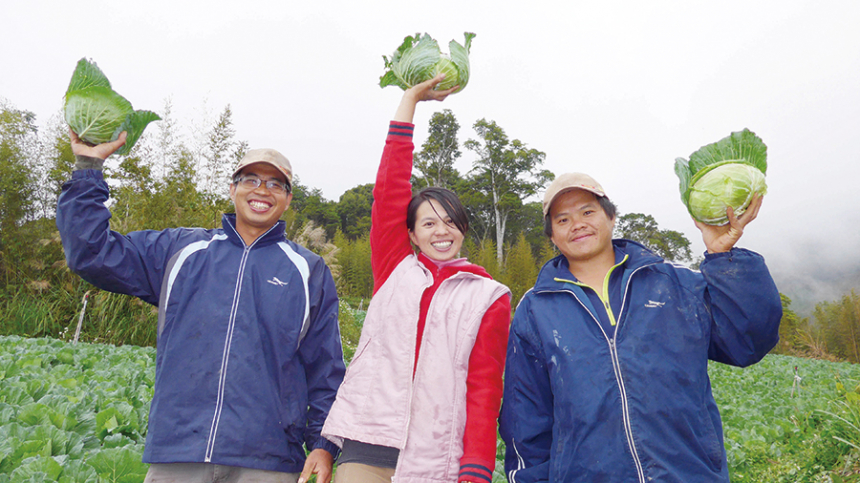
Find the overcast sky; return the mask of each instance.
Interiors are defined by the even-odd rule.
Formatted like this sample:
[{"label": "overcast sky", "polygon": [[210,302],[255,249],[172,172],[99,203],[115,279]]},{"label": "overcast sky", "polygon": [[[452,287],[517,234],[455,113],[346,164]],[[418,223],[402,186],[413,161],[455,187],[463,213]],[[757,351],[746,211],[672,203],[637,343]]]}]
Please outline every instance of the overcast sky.
[{"label": "overcast sky", "polygon": [[[758,219],[748,227],[740,245],[764,254],[782,292],[802,303],[836,299],[860,283],[860,7],[858,0],[700,1],[441,1],[427,2],[331,0],[327,2],[241,1],[48,1],[5,2],[0,9],[0,95],[19,109],[33,111],[42,125],[61,108],[62,98],[77,60],[85,56],[97,62],[117,90],[139,109],[161,110],[170,97],[176,122],[186,126],[215,116],[230,104],[237,136],[254,147],[274,147],[290,158],[304,185],[319,188],[332,200],[356,185],[372,182],[389,120],[402,94],[398,88],[378,88],[384,55],[390,55],[406,35],[427,31],[445,47],[451,38],[462,42],[464,31],[476,32],[471,54],[472,74],[468,88],[443,102],[421,104],[416,119],[416,144],[423,142],[432,112],[451,108],[461,125],[460,142],[476,137],[472,125],[481,118],[496,121],[510,137],[546,153],[545,167],[553,172],[584,171],[595,177],[623,212],[652,214],[662,228],[681,231],[692,241],[697,255],[705,248],[680,199],[673,160],[745,127],[757,133],[768,146],[768,193]],[[474,157],[466,150],[458,168],[467,172]]]}]

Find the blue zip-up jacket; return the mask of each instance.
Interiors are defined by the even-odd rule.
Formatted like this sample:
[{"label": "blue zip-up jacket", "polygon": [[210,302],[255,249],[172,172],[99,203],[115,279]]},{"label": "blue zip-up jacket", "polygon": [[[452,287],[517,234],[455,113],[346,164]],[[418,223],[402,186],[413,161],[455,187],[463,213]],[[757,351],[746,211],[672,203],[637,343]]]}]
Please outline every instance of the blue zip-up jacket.
[{"label": "blue zip-up jacket", "polygon": [[511,326],[499,429],[506,444],[505,468],[510,482],[725,482],[729,482],[720,415],[712,394],[708,372],[708,359],[741,367],[758,362],[777,342],[782,309],[779,294],[761,256],[741,248],[718,254],[707,254],[699,272],[667,263],[639,244],[625,240],[612,241],[622,263],[612,269],[622,271],[623,299],[608,332],[598,322],[597,310],[613,310],[602,306],[594,307],[582,286],[575,282],[563,254],[544,265],[534,288],[521,299]]},{"label": "blue zip-up jacket", "polygon": [[147,463],[200,462],[286,472],[301,472],[305,459],[304,443],[309,450],[323,448],[336,455],[339,448],[319,435],[345,371],[338,325],[338,300],[331,273],[321,258],[286,238],[282,220],[248,247],[235,229],[235,214],[224,215],[222,229],[174,229],[133,232],[125,235],[109,230],[108,187],[100,170],[78,170],[64,186],[58,203],[57,222],[69,267],[87,281],[104,290],[132,295],[159,307],[155,386],[143,459]]}]

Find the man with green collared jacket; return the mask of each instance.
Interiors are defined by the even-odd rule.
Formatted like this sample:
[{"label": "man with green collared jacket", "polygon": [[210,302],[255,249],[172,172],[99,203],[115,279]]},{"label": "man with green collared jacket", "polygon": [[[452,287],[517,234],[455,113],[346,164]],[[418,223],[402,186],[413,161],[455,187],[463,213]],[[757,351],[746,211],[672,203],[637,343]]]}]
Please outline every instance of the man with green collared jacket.
[{"label": "man with green collared jacket", "polygon": [[742,367],[758,362],[778,341],[778,327],[782,313],[780,296],[760,254],[734,247],[746,225],[758,215],[762,196],[756,196],[749,209],[739,218],[728,208],[729,224],[720,227],[697,223],[708,251],[699,272],[666,262],[641,245],[630,240],[612,240],[616,212],[601,186],[586,174],[570,173],[558,177],[549,187],[544,198],[545,231],[562,254],[544,265],[534,286],[519,303],[510,331],[500,432],[506,444],[505,469],[510,482],[729,482],[720,415],[710,389],[708,359]]}]

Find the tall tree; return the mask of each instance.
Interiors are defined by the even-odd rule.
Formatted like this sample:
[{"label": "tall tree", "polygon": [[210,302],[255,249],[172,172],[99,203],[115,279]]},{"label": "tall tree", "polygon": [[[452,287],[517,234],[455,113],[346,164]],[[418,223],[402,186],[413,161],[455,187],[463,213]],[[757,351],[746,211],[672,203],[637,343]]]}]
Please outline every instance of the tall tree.
[{"label": "tall tree", "polygon": [[198,170],[202,183],[202,191],[210,195],[224,197],[228,195],[229,178],[232,173],[232,168],[236,163],[241,155],[247,150],[247,144],[238,142],[235,138],[235,129],[233,125],[231,106],[228,104],[205,136],[205,144],[202,155],[201,165]]},{"label": "tall tree", "polygon": [[149,205],[154,193],[161,191],[161,184],[156,182],[152,176],[151,167],[138,156],[123,156],[117,169],[113,171],[111,179],[119,181],[119,186],[111,189],[111,195],[115,200],[112,210],[112,228],[122,233],[150,228],[155,229],[161,227],[149,225],[147,218]]},{"label": "tall tree", "polygon": [[294,176],[292,190],[293,197],[288,211],[296,211],[298,218],[298,223],[303,224],[309,220],[314,222],[316,226],[323,228],[327,238],[333,238],[340,226],[340,218],[337,211],[337,203],[325,199],[322,192],[319,188],[310,188],[302,184],[298,176]]},{"label": "tall tree", "polygon": [[818,325],[821,329],[828,352],[855,363],[860,362],[860,296],[853,290],[848,294],[844,295],[841,300],[830,302],[822,302],[817,304],[814,310],[813,315]]},{"label": "tall tree", "polygon": [[800,333],[801,325],[801,321],[797,314],[790,308],[791,300],[787,295],[780,293],[783,311],[783,315],[779,327],[779,343],[772,352],[783,354],[794,354],[794,351],[801,348],[801,338]]},{"label": "tall tree", "polygon": [[539,267],[533,255],[531,244],[526,239],[525,233],[520,232],[517,238],[517,242],[508,252],[507,259],[504,268],[504,274],[502,280],[511,290],[512,294],[511,304],[515,307],[525,292],[534,286],[538,273]]},{"label": "tall tree", "polygon": [[559,255],[559,252],[557,248],[551,241],[548,237],[544,237],[542,242],[540,246],[539,256],[538,260],[541,262],[539,264],[541,267],[553,258]]},{"label": "tall tree", "polygon": [[336,211],[340,219],[340,229],[347,238],[353,240],[369,233],[371,221],[371,211],[373,200],[372,192],[374,186],[372,183],[357,186],[346,191],[340,198],[336,207]]},{"label": "tall tree", "polygon": [[459,148],[458,133],[460,127],[451,110],[446,109],[441,112],[434,113],[430,119],[428,131],[429,135],[422,145],[422,150],[414,154],[414,167],[421,173],[423,177],[413,176],[413,184],[417,187],[435,186],[451,188],[454,182],[460,175],[454,167],[454,163],[462,154]]},{"label": "tall tree", "polygon": [[526,144],[516,139],[510,141],[504,130],[493,121],[482,119],[476,122],[473,127],[481,140],[468,139],[465,144],[466,148],[476,153],[478,157],[473,164],[471,181],[474,188],[486,197],[486,203],[491,205],[496,239],[497,260],[501,265],[503,258],[503,249],[508,218],[511,212],[522,206],[522,199],[533,195],[554,176],[548,171],[539,169],[545,159],[545,152],[527,148]]},{"label": "tall tree", "polygon": [[[177,151],[170,154],[173,158],[168,164],[168,168],[163,178],[163,188],[154,201],[155,206],[152,211],[158,213],[166,222],[161,228],[192,227],[215,227],[209,216],[202,216],[209,211],[203,207],[205,201],[198,190],[196,181],[198,177],[196,172],[193,154],[186,147],[179,145]],[[229,200],[224,199],[224,209],[229,210]]]},{"label": "tall tree", "polygon": [[496,249],[493,241],[489,239],[484,239],[479,244],[475,244],[470,241],[468,248],[469,248],[468,257],[470,261],[482,267],[495,279],[500,279],[502,276],[502,264],[498,263],[496,256]]},{"label": "tall tree", "polygon": [[470,226],[467,238],[472,240],[479,245],[486,239],[495,237],[494,224],[494,214],[491,203],[491,198],[476,189],[473,182],[470,180],[460,178],[452,189],[459,197],[469,217]]},{"label": "tall tree", "polygon": [[508,233],[514,234],[518,233],[522,233],[531,247],[533,255],[538,259],[544,243],[549,241],[543,232],[543,220],[542,203],[537,201],[522,204],[519,208],[511,212],[507,224]]},{"label": "tall tree", "polygon": [[638,213],[630,213],[618,217],[615,229],[616,237],[629,239],[643,244],[665,259],[678,262],[690,261],[692,257],[690,242],[682,233],[671,230],[661,230],[652,216]]},{"label": "tall tree", "polygon": [[157,131],[155,173],[157,179],[164,179],[173,165],[178,162],[181,153],[184,148],[179,138],[176,125],[176,121],[172,114],[172,100],[169,98],[164,101],[163,111],[161,115],[161,121],[156,123]]},{"label": "tall tree", "polygon": [[338,275],[335,279],[337,284],[339,295],[344,296],[371,298],[373,291],[373,280],[369,234],[368,232],[353,240],[348,239],[342,232],[338,231],[334,239],[334,243],[338,248],[336,259],[339,268]]},{"label": "tall tree", "polygon": [[[54,213],[57,199],[62,190],[62,186],[71,176],[75,162],[75,157],[72,152],[67,125],[63,119],[58,117],[53,119],[46,132],[47,138],[44,143],[46,147],[45,157],[48,165],[42,185],[42,189],[46,191],[47,202],[51,205],[50,214]],[[49,216],[46,211],[45,216]]]},{"label": "tall tree", "polygon": [[19,249],[23,248],[27,242],[21,231],[22,224],[30,219],[34,209],[32,193],[38,188],[33,170],[33,159],[38,157],[37,146],[37,128],[35,124],[35,115],[29,111],[17,110],[0,98],[0,268],[6,276],[7,284],[10,270],[14,271],[16,259],[20,259]]},{"label": "tall tree", "polygon": [[235,130],[233,124],[231,107],[228,103],[218,118],[204,134],[203,145],[199,149],[199,164],[197,169],[203,200],[203,207],[209,211],[206,215],[204,226],[212,226],[220,224],[221,216],[225,209],[225,205],[229,211],[229,186],[231,182],[230,176],[234,167],[247,150],[247,142],[235,140]]}]

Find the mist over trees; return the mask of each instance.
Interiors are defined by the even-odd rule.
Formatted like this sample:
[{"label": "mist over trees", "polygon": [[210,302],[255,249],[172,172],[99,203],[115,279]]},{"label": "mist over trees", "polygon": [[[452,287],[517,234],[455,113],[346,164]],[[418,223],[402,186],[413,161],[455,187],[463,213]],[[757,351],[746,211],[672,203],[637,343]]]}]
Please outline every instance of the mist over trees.
[{"label": "mist over trees", "polygon": [[[33,114],[0,98],[0,306],[6,317],[0,333],[57,337],[76,322],[84,294],[89,294],[89,340],[154,346],[157,310],[132,297],[112,294],[94,288],[66,269],[64,254],[54,222],[57,198],[74,165],[66,126],[59,115],[40,125]],[[416,190],[429,186],[442,186],[457,192],[470,215],[471,227],[462,247],[462,255],[485,268],[493,277],[512,288],[514,305],[533,285],[542,264],[559,254],[543,232],[543,217],[538,195],[555,174],[541,168],[546,154],[518,139],[513,139],[494,121],[482,119],[473,124],[474,136],[461,144],[460,123],[448,108],[431,116],[427,139],[414,153],[413,183]],[[200,121],[185,130],[173,115],[171,100],[164,101],[161,121],[153,124],[128,155],[109,158],[104,171],[111,189],[112,228],[120,232],[193,226],[208,228],[220,226],[222,213],[234,210],[227,191],[233,167],[250,147],[235,131],[231,106],[227,104],[213,119]],[[298,175],[294,178],[291,208],[283,215],[287,236],[323,256],[331,268],[342,298],[357,307],[366,307],[373,290],[369,237],[373,184],[361,184],[346,191],[336,200],[327,200],[320,189],[305,185]],[[809,317],[800,317],[792,307],[792,300],[783,294],[784,313],[777,352],[860,362],[860,298],[855,289],[860,281],[849,281],[846,293],[833,293],[818,299]],[[614,236],[637,240],[665,259],[696,268],[702,259],[692,256],[689,241],[680,232],[660,227],[651,214],[618,213]],[[453,165],[463,154],[462,147],[476,154],[471,170],[461,174]]]}]

